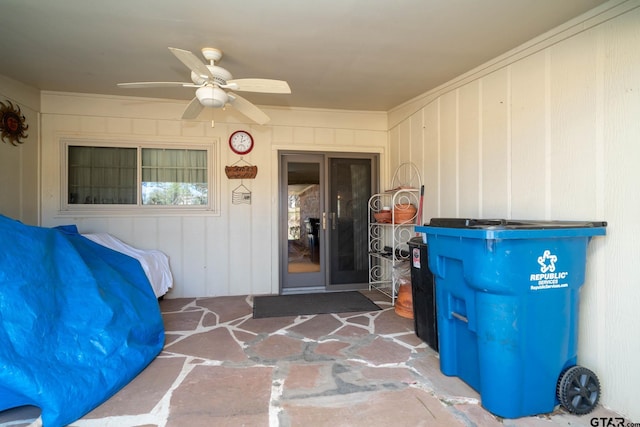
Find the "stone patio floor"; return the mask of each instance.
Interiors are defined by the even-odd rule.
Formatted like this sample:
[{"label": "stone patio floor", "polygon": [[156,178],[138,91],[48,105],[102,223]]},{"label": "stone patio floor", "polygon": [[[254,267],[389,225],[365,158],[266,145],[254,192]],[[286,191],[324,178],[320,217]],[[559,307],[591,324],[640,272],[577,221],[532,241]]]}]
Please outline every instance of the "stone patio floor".
[{"label": "stone patio floor", "polygon": [[[257,319],[252,319],[252,296],[187,299],[166,299],[160,302],[166,329],[166,343],[163,351],[140,375],[110,399],[71,425],[80,427],[165,426],[280,426],[488,426],[519,427],[590,426],[592,417],[620,417],[599,405],[590,415],[574,416],[559,408],[550,414],[506,420],[493,415],[481,407],[480,396],[460,379],[443,375],[439,369],[438,355],[414,334],[413,320],[397,316],[387,297],[376,292],[363,292],[381,307],[382,311]],[[39,425],[37,408],[21,408],[0,414],[0,425],[13,426]]]}]

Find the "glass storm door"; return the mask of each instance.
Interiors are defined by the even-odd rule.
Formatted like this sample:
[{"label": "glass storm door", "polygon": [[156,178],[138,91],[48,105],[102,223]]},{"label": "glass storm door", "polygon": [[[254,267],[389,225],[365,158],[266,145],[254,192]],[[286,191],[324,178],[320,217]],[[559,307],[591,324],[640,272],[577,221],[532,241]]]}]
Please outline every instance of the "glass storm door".
[{"label": "glass storm door", "polygon": [[302,154],[300,155],[286,155],[281,158],[281,186],[280,190],[281,206],[281,258],[285,261],[282,270],[282,293],[287,293],[293,289],[318,288],[324,288],[325,267],[323,251],[325,246],[322,224],[324,181],[323,155]]},{"label": "glass storm door", "polygon": [[329,225],[328,230],[330,246],[329,255],[330,262],[329,277],[329,286],[356,284],[368,282],[368,201],[372,193],[372,180],[371,159],[345,158],[329,158]]},{"label": "glass storm door", "polygon": [[368,281],[368,256],[367,252],[368,200],[372,193],[375,165],[374,155],[365,159],[363,155],[353,159],[343,155],[332,156],[328,154],[311,153],[293,154],[281,154],[280,161],[280,209],[281,293],[322,292],[365,288]]}]

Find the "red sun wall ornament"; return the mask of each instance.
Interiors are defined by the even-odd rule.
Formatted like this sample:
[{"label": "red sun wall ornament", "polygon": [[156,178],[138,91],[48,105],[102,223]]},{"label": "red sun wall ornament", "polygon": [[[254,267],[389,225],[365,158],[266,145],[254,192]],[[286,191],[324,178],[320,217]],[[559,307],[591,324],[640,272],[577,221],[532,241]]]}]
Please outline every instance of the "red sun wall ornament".
[{"label": "red sun wall ornament", "polygon": [[6,105],[2,102],[0,102],[0,135],[4,143],[8,141],[15,146],[24,142],[20,140],[29,137],[25,132],[29,127],[25,123],[25,117],[21,112],[20,107],[14,107],[12,103],[7,100],[8,105]]}]

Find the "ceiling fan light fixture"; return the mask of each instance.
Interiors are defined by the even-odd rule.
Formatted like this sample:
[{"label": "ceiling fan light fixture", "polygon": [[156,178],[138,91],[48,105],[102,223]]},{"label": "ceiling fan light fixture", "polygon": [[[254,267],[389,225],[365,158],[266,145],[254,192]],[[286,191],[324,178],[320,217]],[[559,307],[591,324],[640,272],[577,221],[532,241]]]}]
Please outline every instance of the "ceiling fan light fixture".
[{"label": "ceiling fan light fixture", "polygon": [[222,56],[222,51],[212,48],[206,48],[202,50],[203,56],[208,60],[209,64],[202,61],[190,51],[169,47],[171,53],[190,70],[190,75],[193,83],[181,82],[145,82],[117,83],[121,87],[139,88],[146,87],[170,87],[197,88],[195,95],[188,104],[182,116],[183,119],[195,119],[205,107],[212,108],[224,108],[228,104],[248,118],[261,125],[269,122],[269,117],[259,108],[249,101],[231,91],[238,91],[283,94],[290,94],[291,90],[287,81],[257,78],[247,78],[234,80],[230,72],[215,64]]},{"label": "ceiling fan light fixture", "polygon": [[217,108],[224,107],[228,101],[228,97],[225,91],[217,87],[213,86],[204,86],[196,89],[196,96],[200,102],[203,106],[208,107]]}]

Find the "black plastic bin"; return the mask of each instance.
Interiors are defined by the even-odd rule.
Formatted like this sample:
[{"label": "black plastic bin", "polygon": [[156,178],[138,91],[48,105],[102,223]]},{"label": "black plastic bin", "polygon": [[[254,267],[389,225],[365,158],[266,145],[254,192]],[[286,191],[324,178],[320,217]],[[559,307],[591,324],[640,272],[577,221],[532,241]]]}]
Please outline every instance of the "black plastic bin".
[{"label": "black plastic bin", "polygon": [[428,266],[428,246],[423,241],[423,237],[413,237],[408,243],[411,255],[411,282],[415,333],[420,338],[435,351],[439,351],[438,341],[437,320],[437,316],[435,292],[435,283],[434,278]]}]

